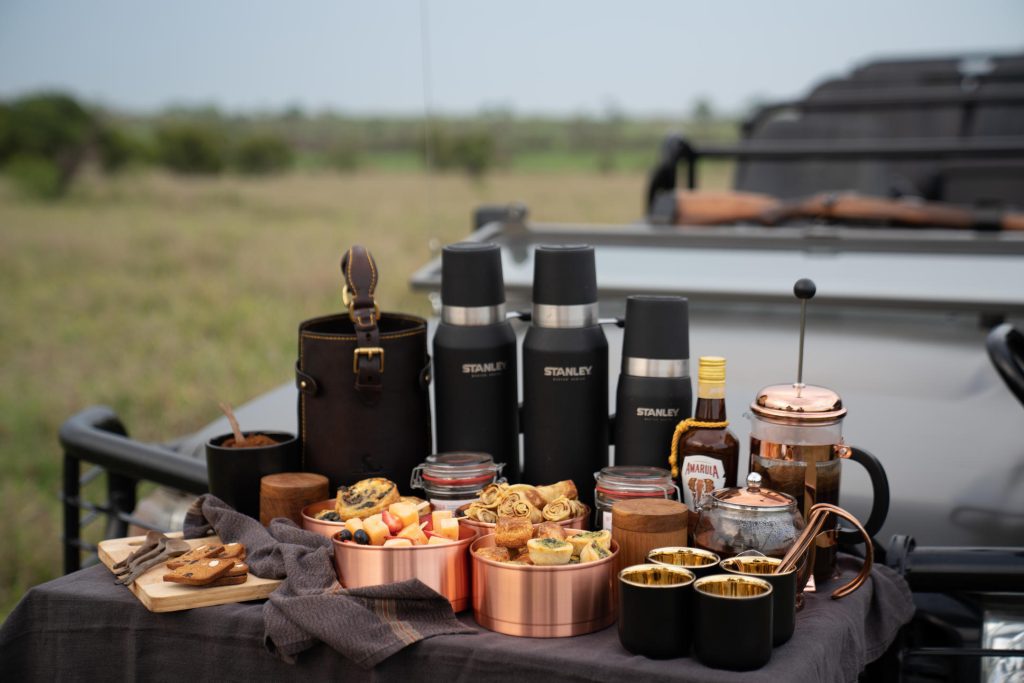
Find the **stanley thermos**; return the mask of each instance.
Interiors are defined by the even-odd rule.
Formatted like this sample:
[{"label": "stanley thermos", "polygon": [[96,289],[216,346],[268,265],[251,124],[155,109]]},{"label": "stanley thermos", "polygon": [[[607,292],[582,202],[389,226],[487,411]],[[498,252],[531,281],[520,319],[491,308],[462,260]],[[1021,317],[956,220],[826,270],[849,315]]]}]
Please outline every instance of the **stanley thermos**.
[{"label": "stanley thermos", "polygon": [[630,296],[627,301],[621,372],[618,384],[614,427],[615,465],[666,467],[674,430],[679,421],[691,416],[692,406],[692,392],[689,370],[688,307],[686,298],[670,296]]},{"label": "stanley thermos", "polygon": [[592,482],[595,473],[608,465],[608,343],[598,321],[598,312],[595,256],[593,248],[585,245],[542,246],[535,251],[532,324],[526,335],[523,347],[524,406],[523,410],[524,452],[523,481],[535,484],[550,484],[567,478],[575,482],[583,502],[593,506]]},{"label": "stanley thermos", "polygon": [[511,482],[519,482],[519,447],[516,336],[506,318],[500,247],[494,244],[458,243],[444,248],[442,253],[441,320],[433,341],[438,452],[470,451],[490,454],[496,463],[505,463],[504,473]]}]

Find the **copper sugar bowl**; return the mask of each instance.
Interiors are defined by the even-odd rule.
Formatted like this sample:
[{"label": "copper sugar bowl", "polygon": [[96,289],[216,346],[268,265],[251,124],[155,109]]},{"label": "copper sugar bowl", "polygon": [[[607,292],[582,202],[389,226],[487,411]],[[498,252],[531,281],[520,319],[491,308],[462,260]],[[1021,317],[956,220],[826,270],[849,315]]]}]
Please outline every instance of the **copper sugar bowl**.
[{"label": "copper sugar bowl", "polygon": [[792,496],[762,487],[762,476],[752,471],[748,476],[746,487],[723,488],[706,495],[698,506],[697,520],[693,531],[694,543],[697,547],[714,552],[724,559],[752,550],[771,557],[783,558],[799,537],[805,525],[796,501]]}]

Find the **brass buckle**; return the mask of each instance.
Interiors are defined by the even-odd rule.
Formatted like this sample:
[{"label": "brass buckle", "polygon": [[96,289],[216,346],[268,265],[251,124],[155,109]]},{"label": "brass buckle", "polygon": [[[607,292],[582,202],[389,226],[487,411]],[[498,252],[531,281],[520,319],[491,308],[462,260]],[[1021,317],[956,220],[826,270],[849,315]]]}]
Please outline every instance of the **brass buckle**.
[{"label": "brass buckle", "polygon": [[[348,311],[350,320],[355,323],[359,322],[356,317],[355,312],[355,301],[351,291],[348,285],[344,284],[342,287],[342,300]],[[381,313],[378,303],[374,300],[374,320],[379,321],[381,317]]]},{"label": "brass buckle", "polygon": [[379,356],[380,372],[384,373],[384,349],[381,347],[357,347],[353,353],[353,373],[358,373],[358,362],[359,356],[366,356],[371,360],[375,357]]}]

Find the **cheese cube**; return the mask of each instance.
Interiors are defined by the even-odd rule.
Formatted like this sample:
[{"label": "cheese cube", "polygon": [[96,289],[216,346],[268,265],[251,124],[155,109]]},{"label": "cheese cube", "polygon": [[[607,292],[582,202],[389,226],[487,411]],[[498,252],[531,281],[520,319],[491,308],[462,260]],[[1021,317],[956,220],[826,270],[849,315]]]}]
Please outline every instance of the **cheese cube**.
[{"label": "cheese cube", "polygon": [[414,545],[424,545],[428,542],[427,537],[418,523],[412,523],[401,530],[397,537],[410,539]]},{"label": "cheese cube", "polygon": [[414,504],[410,503],[397,502],[390,505],[388,509],[391,514],[399,518],[404,527],[419,523],[419,514],[417,508]]},{"label": "cheese cube", "polygon": [[431,513],[432,527],[433,531],[439,531],[441,524],[441,520],[448,519],[453,517],[453,512],[450,510],[436,510]]},{"label": "cheese cube", "polygon": [[452,518],[441,519],[439,528],[435,526],[434,532],[450,540],[455,541],[459,540],[459,520]]},{"label": "cheese cube", "polygon": [[444,538],[437,536],[431,536],[428,541],[426,545],[433,545],[448,544],[454,542],[448,538]]},{"label": "cheese cube", "polygon": [[379,518],[368,518],[364,523],[364,529],[369,536],[371,545],[379,546],[384,544],[389,534],[389,530],[386,524]]}]

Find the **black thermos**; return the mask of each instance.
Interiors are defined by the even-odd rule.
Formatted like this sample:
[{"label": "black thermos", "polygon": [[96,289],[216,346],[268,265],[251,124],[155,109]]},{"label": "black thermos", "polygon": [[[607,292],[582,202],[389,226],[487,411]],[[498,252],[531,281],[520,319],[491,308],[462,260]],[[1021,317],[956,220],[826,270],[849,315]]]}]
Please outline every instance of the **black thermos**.
[{"label": "black thermos", "polygon": [[504,474],[511,482],[519,482],[519,447],[516,336],[506,319],[504,290],[500,248],[496,244],[458,243],[444,247],[442,254],[441,320],[433,340],[437,439],[437,452],[468,451],[489,453],[496,463],[505,463]]},{"label": "black thermos", "polygon": [[523,343],[523,369],[524,403],[523,412],[524,452],[523,481],[541,486],[570,478],[575,483],[582,501],[593,507],[593,474],[608,465],[608,346],[603,329],[599,326],[595,257],[593,248],[585,245],[542,246],[535,250],[532,323]]},{"label": "black thermos", "polygon": [[689,370],[688,305],[686,298],[670,296],[630,296],[627,300],[621,371],[618,383],[614,429],[615,465],[667,467],[673,433],[678,422],[692,415],[692,391]]}]

